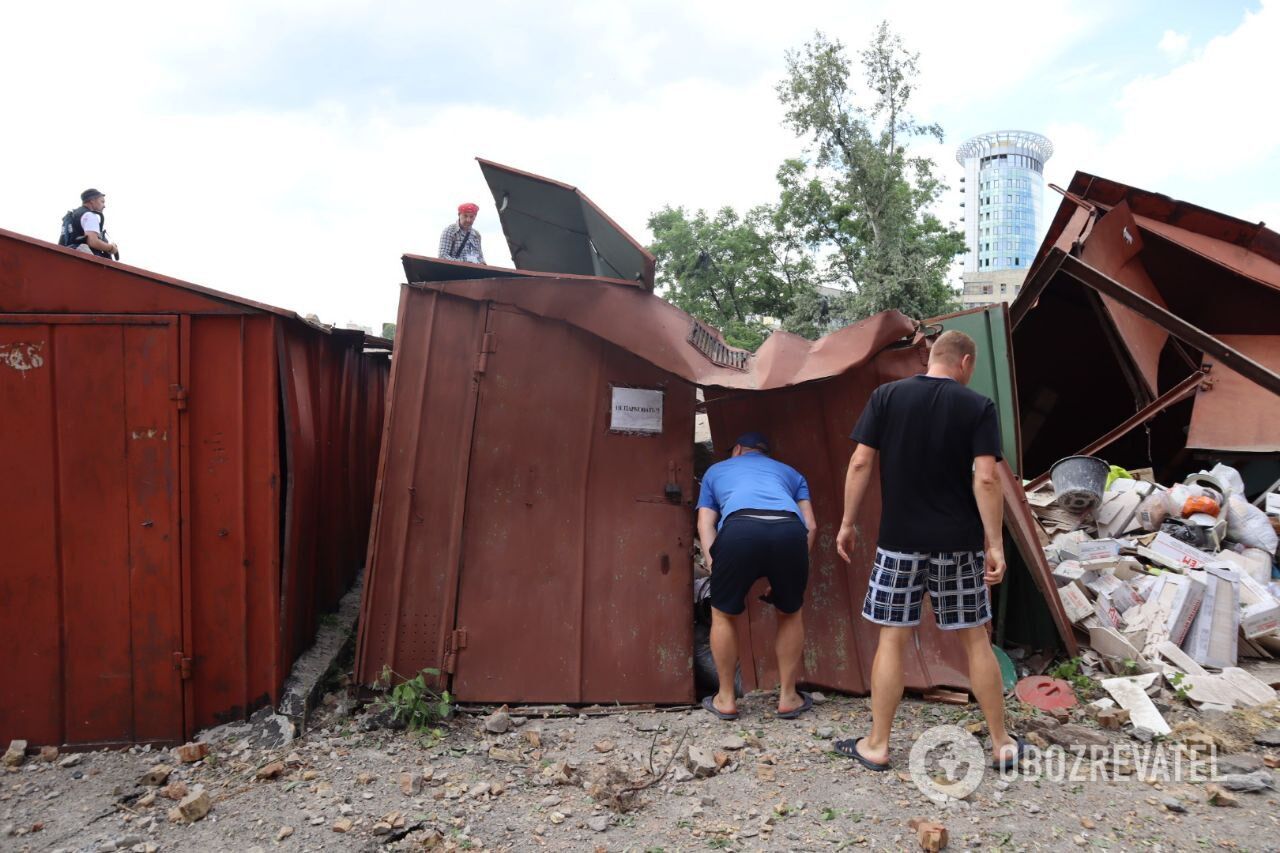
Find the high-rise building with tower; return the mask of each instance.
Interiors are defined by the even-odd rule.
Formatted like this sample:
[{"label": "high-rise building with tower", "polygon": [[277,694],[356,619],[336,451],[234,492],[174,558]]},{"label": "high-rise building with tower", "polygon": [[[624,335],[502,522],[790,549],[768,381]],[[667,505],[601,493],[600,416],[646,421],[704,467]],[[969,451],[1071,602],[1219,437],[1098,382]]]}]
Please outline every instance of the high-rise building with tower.
[{"label": "high-rise building with tower", "polygon": [[962,214],[966,243],[964,262],[962,302],[964,308],[1010,301],[1016,296],[1037,249],[1037,236],[1040,232],[1044,186],[1043,167],[1053,153],[1053,144],[1043,135],[1025,131],[1005,130],[981,134],[970,139],[957,148],[956,159],[964,169]]}]

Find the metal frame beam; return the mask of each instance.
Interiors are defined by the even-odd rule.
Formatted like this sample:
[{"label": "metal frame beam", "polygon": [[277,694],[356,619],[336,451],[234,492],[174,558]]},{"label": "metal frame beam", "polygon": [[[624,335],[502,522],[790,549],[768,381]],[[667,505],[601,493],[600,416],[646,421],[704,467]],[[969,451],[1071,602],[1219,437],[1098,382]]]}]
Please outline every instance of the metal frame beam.
[{"label": "metal frame beam", "polygon": [[[1197,392],[1203,385],[1207,377],[1207,370],[1198,370],[1133,415],[1118,426],[1075,454],[1079,456],[1090,456],[1127,434],[1173,405],[1178,403]],[[1027,485],[1027,491],[1032,491],[1050,479],[1050,474],[1045,472]]]},{"label": "metal frame beam", "polygon": [[1057,255],[1060,270],[1086,286],[1121,303],[1163,328],[1173,336],[1214,358],[1225,367],[1241,375],[1274,394],[1280,395],[1280,375],[1164,308],[1149,300],[1080,260],[1058,249],[1050,251],[1049,262]]},{"label": "metal frame beam", "polygon": [[1010,330],[1015,329],[1038,301],[1040,295],[1059,270],[1062,257],[1066,257],[1065,252],[1058,251],[1056,255],[1051,252],[1037,267],[1032,270],[1014,301],[1010,305]]}]

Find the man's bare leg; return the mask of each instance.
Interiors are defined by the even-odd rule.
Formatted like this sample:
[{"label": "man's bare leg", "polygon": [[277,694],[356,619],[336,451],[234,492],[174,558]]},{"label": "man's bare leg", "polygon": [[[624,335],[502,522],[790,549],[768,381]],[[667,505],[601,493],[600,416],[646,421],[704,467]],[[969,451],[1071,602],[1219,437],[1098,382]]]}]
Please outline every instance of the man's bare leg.
[{"label": "man's bare leg", "polygon": [[856,749],[867,759],[876,763],[888,763],[889,741],[893,720],[904,690],[903,663],[903,653],[914,632],[914,627],[897,627],[881,626],[877,646],[873,662],[871,684],[872,726],[870,734],[856,741]]},{"label": "man's bare leg", "polygon": [[785,713],[800,707],[804,703],[796,691],[796,683],[798,676],[803,652],[804,638],[802,611],[789,614],[780,612],[776,612],[777,620],[775,651],[779,669],[780,685],[778,708],[779,713]]},{"label": "man's bare leg", "polygon": [[985,626],[956,630],[966,649],[971,688],[985,717],[992,740],[992,760],[1002,761],[1013,757],[1016,743],[1006,730],[1003,684],[998,662],[992,650],[988,633]]},{"label": "man's bare leg", "polygon": [[734,680],[738,662],[738,651],[736,622],[737,616],[724,613],[711,607],[712,621],[710,636],[710,646],[719,681],[719,690],[714,698],[713,703],[717,710],[723,713],[736,713],[736,696],[734,686]]}]

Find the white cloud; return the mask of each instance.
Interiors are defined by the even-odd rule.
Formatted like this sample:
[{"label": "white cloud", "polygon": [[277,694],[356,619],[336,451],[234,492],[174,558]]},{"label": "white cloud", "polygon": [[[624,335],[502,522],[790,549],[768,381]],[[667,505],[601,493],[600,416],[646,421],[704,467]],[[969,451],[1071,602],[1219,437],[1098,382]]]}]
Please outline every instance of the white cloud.
[{"label": "white cloud", "polygon": [[[1072,117],[1045,129],[1058,148],[1050,171],[1062,182],[1078,169],[1144,188],[1163,192],[1238,215],[1230,204],[1267,172],[1262,165],[1280,153],[1280,115],[1257,97],[1280,81],[1274,54],[1280,39],[1280,1],[1265,0],[1257,12],[1247,12],[1235,30],[1210,40],[1202,51],[1163,74],[1140,77],[1112,91],[1112,103],[1096,115]],[[1097,131],[1097,125],[1105,123],[1110,111],[1118,120],[1118,129],[1109,135]]]},{"label": "white cloud", "polygon": [[1190,42],[1189,36],[1177,32],[1173,30],[1165,30],[1157,46],[1160,52],[1170,60],[1179,61],[1187,54]]},{"label": "white cloud", "polygon": [[[1033,3],[1016,16],[983,16],[950,2],[921,4],[904,14],[899,4],[850,4],[830,0],[782,9],[764,0],[540,5],[538,9],[503,0],[447,18],[408,0],[370,6],[340,2],[245,2],[194,5],[121,2],[92,17],[30,3],[6,10],[0,78],[7,80],[0,148],[0,226],[52,239],[62,214],[87,185],[109,192],[108,222],[127,262],[338,322],[352,320],[374,326],[395,316],[402,251],[434,253],[439,232],[463,198],[482,203],[481,225],[490,262],[507,263],[501,233],[473,157],[478,155],[577,184],[629,231],[644,239],[647,214],[665,204],[750,206],[775,195],[774,169],[801,146],[782,127],[773,86],[783,73],[782,53],[821,29],[856,51],[885,14],[923,60],[917,112],[928,119],[941,106],[977,109],[1029,77],[1054,73],[1114,8],[1097,0]],[[1043,129],[1059,146],[1052,167],[1082,166],[1124,180],[1135,174],[1153,186],[1213,151],[1217,169],[1255,160],[1277,140],[1274,116],[1260,116],[1253,85],[1276,76],[1262,65],[1276,41],[1274,3],[1164,77],[1139,80],[1112,94],[1125,118],[1119,137],[1105,140],[1082,124]],[[399,47],[433,19],[457,35],[472,54],[471,68],[423,66],[457,81],[456,93],[481,70],[513,86],[539,80],[554,64],[573,95],[535,103],[474,98],[408,102],[396,89],[355,98],[340,92],[274,101],[251,74],[318,21],[335,21],[363,35],[362,47]],[[344,81],[369,75],[340,44],[320,58]],[[1001,75],[974,86],[985,43],[1000,48]],[[950,178],[956,138],[927,149]],[[215,110],[189,93],[206,88],[224,97]],[[938,209],[944,221],[957,218],[958,199],[951,194]],[[1244,141],[1237,135],[1242,115],[1260,131]],[[1027,32],[1053,32],[1051,40],[1026,37]],[[1082,60],[1081,80],[1097,72]],[[1197,115],[1177,114],[1189,102]],[[576,61],[555,64],[567,51]]]}]

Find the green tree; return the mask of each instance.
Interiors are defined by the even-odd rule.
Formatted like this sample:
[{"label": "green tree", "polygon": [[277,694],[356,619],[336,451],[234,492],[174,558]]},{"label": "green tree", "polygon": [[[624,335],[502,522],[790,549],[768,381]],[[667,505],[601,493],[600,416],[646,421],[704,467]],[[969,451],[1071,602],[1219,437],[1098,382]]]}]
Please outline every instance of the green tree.
[{"label": "green tree", "polygon": [[719,328],[729,344],[754,350],[768,334],[768,319],[778,320],[792,312],[797,291],[806,284],[813,261],[786,239],[786,232],[775,223],[773,209],[763,205],[741,215],[729,206],[710,217],[703,209],[691,214],[683,208],[666,207],[650,217],[648,225],[655,238],[650,248],[658,262],[656,282],[664,297],[690,314]]},{"label": "green tree", "polygon": [[942,129],[936,124],[921,124],[908,110],[918,75],[918,54],[907,52],[901,40],[883,21],[860,57],[866,91],[861,97],[851,87],[851,69],[842,44],[819,33],[800,50],[787,53],[788,76],[777,87],[788,127],[809,143],[808,157],[789,160],[778,171],[781,194],[777,215],[821,251],[824,261],[819,280],[849,289],[843,308],[851,321],[893,307],[919,319],[947,312],[955,306],[955,295],[946,282],[947,267],[963,249],[963,235],[940,222],[929,210],[945,189],[930,158],[909,154],[910,140],[922,137],[942,141]]},{"label": "green tree", "polygon": [[855,91],[843,45],[819,33],[801,49],[787,53],[787,77],[777,87],[787,126],[809,144],[805,156],[786,160],[778,170],[779,196],[777,203],[754,208],[742,217],[730,207],[713,216],[666,207],[649,219],[661,290],[671,302],[722,330],[728,342],[754,349],[769,332],[763,318],[783,319],[783,327],[811,338],[883,310],[895,308],[920,319],[945,313],[955,307],[955,295],[945,281],[950,262],[963,250],[963,236],[927,212],[945,189],[930,159],[909,154],[908,145],[915,138],[943,139],[939,126],[919,123],[908,110],[918,74],[918,55],[907,52],[900,39],[881,22],[868,47],[859,54],[866,91]]}]

